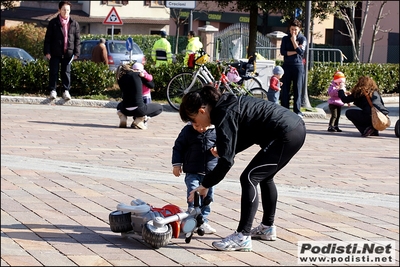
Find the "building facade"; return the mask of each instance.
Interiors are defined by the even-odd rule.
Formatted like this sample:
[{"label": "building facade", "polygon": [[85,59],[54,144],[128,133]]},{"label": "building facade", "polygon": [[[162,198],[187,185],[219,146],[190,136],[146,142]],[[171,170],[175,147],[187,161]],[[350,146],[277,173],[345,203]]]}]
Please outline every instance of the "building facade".
[{"label": "building facade", "polygon": [[[236,23],[249,23],[249,13],[231,11],[230,5],[224,9],[219,8],[215,2],[210,1],[205,5],[197,1],[194,9],[172,9],[165,6],[165,1],[70,1],[72,5],[71,16],[79,22],[82,34],[115,34],[132,35],[141,34],[145,35],[156,34],[165,29],[169,35],[186,36],[189,30],[193,30],[197,32],[199,28],[211,25],[220,31]],[[383,17],[379,24],[380,31],[375,35],[375,46],[371,63],[399,63],[399,1],[387,1],[382,12]],[[40,27],[46,27],[49,20],[57,15],[59,1],[14,1],[19,4],[13,10],[2,10],[1,21],[1,26],[11,26],[21,23],[35,23]],[[343,22],[332,17],[321,22],[317,19],[314,20],[310,43],[315,44],[329,45],[343,50],[346,57],[351,58],[351,43],[348,37],[339,32],[348,33]],[[361,41],[360,62],[367,62],[372,45],[373,31],[375,22],[379,14],[379,9],[382,1],[371,1],[363,35]],[[274,32],[281,32],[286,33],[287,29],[286,24],[281,22],[281,16],[277,14],[264,15],[260,13],[258,21],[258,31],[265,35]],[[122,21],[120,25],[108,25],[103,23],[107,16],[113,7]],[[361,19],[365,16],[364,12],[358,11],[356,19],[359,28]],[[360,1],[361,8],[365,8],[366,1]]]}]

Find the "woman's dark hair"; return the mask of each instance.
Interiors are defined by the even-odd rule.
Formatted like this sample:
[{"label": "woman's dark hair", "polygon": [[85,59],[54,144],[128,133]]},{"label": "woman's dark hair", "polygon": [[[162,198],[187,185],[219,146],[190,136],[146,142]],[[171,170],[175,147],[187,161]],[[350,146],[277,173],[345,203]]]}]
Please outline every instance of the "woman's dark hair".
[{"label": "woman's dark hair", "polygon": [[189,35],[193,36],[194,38],[196,35],[197,34],[193,31],[189,31]]},{"label": "woman's dark hair", "polygon": [[192,91],[188,93],[184,96],[180,105],[179,112],[182,121],[184,122],[193,121],[193,117],[197,114],[200,108],[207,105],[212,109],[217,103],[221,96],[221,92],[211,85],[207,85],[200,89],[201,90]]},{"label": "woman's dark hair", "polygon": [[72,7],[72,4],[68,1],[63,1],[59,2],[59,9],[60,9],[65,5],[70,5],[68,6]]}]

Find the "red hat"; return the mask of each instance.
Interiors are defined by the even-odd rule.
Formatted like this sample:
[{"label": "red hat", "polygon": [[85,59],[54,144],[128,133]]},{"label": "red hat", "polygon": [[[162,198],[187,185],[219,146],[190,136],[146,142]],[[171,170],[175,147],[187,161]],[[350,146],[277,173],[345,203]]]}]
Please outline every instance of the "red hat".
[{"label": "red hat", "polygon": [[344,74],[342,72],[338,71],[336,71],[333,77],[334,82],[339,83],[341,82],[345,82],[346,79]]}]

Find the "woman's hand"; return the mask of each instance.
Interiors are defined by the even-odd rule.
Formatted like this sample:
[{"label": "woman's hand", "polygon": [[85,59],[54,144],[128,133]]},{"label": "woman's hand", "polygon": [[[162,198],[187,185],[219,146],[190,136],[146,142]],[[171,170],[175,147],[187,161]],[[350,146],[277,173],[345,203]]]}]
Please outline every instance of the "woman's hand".
[{"label": "woman's hand", "polygon": [[193,202],[194,200],[196,190],[198,193],[199,191],[200,196],[206,196],[208,192],[208,188],[206,188],[201,185],[200,186],[191,191],[189,195],[188,200],[189,202]]}]

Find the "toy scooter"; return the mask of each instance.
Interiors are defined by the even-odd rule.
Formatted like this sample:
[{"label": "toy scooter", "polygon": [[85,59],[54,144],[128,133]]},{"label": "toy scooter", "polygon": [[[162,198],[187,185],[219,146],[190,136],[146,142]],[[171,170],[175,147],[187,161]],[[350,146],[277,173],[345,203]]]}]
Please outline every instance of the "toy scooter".
[{"label": "toy scooter", "polygon": [[189,244],[194,232],[201,236],[204,236],[204,230],[201,226],[204,222],[202,209],[213,201],[211,197],[205,197],[200,207],[200,196],[197,191],[195,194],[194,208],[185,212],[175,205],[169,204],[161,208],[155,208],[139,199],[132,200],[130,206],[122,203],[118,203],[116,211],[111,212],[109,216],[110,228],[113,232],[121,233],[122,235],[137,234],[142,235],[143,240],[154,248],[159,248],[168,245],[172,237],[177,238],[181,232],[185,234],[185,242]]}]

